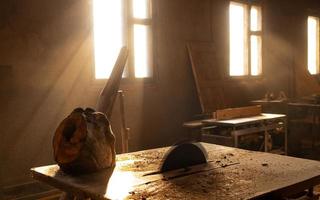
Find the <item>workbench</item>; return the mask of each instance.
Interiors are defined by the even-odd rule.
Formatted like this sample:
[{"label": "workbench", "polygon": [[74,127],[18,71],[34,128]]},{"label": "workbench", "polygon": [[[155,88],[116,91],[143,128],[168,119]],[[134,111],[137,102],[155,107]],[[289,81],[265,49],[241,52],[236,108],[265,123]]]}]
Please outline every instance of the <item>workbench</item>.
[{"label": "workbench", "polygon": [[161,174],[153,173],[158,171],[165,153],[169,148],[161,148],[125,154],[117,155],[116,159],[117,161],[115,168],[91,174],[76,176],[67,175],[61,171],[57,165],[44,166],[31,169],[33,178],[60,189],[66,192],[71,196],[75,196],[79,199],[83,199],[87,198],[94,199],[155,199],[159,200],[170,199],[243,199],[261,198],[276,199],[297,193],[308,189],[312,189],[315,185],[320,184],[320,162],[309,160],[261,152],[257,152],[211,144],[202,143],[208,154],[208,163],[170,172],[166,174]]},{"label": "workbench", "polygon": [[248,117],[225,120],[209,119],[193,121],[184,123],[183,126],[190,129],[196,129],[200,130],[200,134],[203,134],[204,130],[212,127],[227,128],[231,129],[229,136],[224,137],[224,136],[215,135],[211,135],[211,137],[228,138],[232,138],[234,147],[239,147],[239,137],[256,133],[263,132],[264,136],[264,151],[267,152],[272,150],[268,148],[269,144],[269,132],[278,128],[282,128],[284,135],[284,142],[283,147],[284,151],[283,154],[287,154],[287,120],[286,115],[278,114],[262,113],[261,115]]}]

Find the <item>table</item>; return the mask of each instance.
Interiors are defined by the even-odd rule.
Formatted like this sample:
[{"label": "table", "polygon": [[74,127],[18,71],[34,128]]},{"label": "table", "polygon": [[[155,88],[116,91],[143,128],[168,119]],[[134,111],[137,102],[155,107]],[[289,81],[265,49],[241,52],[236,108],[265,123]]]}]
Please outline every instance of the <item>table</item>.
[{"label": "table", "polygon": [[[264,132],[264,149],[266,153],[268,150],[269,140],[268,142],[269,135],[268,131],[273,130],[279,127],[279,120],[284,124],[282,126],[284,130],[284,150],[287,155],[287,124],[286,115],[278,114],[262,113],[261,115],[249,117],[232,119],[228,120],[223,120],[209,119],[201,121],[208,126],[227,127],[232,128],[231,135],[234,140],[234,146],[238,148],[238,138],[241,136],[255,133],[260,132]],[[246,127],[249,125],[256,125],[253,127]]]},{"label": "table", "polygon": [[311,126],[312,144],[312,149],[314,149],[319,134],[320,116],[320,104],[302,103],[288,103],[288,114],[291,125],[290,135],[294,135],[296,137],[301,137],[302,140],[307,134],[308,136],[309,132],[305,131],[301,132],[299,129],[299,131],[295,131],[295,127],[299,126],[303,129],[307,131],[306,126]]},{"label": "table", "polygon": [[[314,186],[320,183],[320,162],[262,152],[257,152],[211,144],[203,143],[202,144],[208,153],[208,164],[197,166],[188,170],[186,169],[180,170],[180,173],[189,173],[188,175],[166,178],[166,175],[160,174],[145,176],[151,172],[157,171],[165,153],[169,149],[168,147],[125,154],[117,155],[117,164],[111,177],[112,170],[108,169],[104,171],[96,173],[74,177],[63,173],[57,165],[52,165],[34,168],[31,171],[33,178],[60,189],[79,198],[104,199],[155,199],[159,200],[170,199],[247,199],[264,197],[265,198],[276,199],[297,193],[306,189],[310,189]],[[197,169],[200,171],[191,171]]]}]

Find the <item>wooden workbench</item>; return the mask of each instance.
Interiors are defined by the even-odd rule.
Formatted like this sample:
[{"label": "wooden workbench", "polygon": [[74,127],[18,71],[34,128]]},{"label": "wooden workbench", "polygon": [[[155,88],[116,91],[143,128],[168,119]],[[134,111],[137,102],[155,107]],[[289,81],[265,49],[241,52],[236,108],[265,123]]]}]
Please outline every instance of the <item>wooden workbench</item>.
[{"label": "wooden workbench", "polygon": [[295,193],[310,188],[320,183],[320,162],[309,160],[278,155],[261,152],[255,152],[211,144],[202,143],[207,150],[209,163],[204,166],[197,166],[198,172],[190,171],[189,175],[169,179],[159,175],[143,176],[151,172],[157,171],[164,155],[168,148],[155,149],[126,154],[117,155],[117,165],[110,179],[111,169],[98,173],[74,177],[63,173],[57,165],[46,166],[31,169],[32,175],[34,179],[41,181],[81,198],[102,199],[187,199],[246,199],[264,197],[268,197],[277,198]]},{"label": "wooden workbench", "polygon": [[207,128],[217,127],[222,128],[231,128],[230,135],[231,136],[209,135],[206,137],[232,139],[234,147],[239,147],[239,137],[246,135],[255,134],[260,132],[264,133],[264,151],[268,152],[273,150],[268,148],[269,144],[268,137],[269,139],[269,132],[278,128],[283,128],[284,138],[283,151],[277,151],[282,153],[280,154],[287,154],[287,119],[286,115],[282,114],[261,113],[261,115],[246,117],[237,118],[225,120],[209,119],[200,120],[188,122],[184,123],[183,126],[190,129],[198,129],[201,135],[199,138],[206,135],[203,134],[203,130]]}]

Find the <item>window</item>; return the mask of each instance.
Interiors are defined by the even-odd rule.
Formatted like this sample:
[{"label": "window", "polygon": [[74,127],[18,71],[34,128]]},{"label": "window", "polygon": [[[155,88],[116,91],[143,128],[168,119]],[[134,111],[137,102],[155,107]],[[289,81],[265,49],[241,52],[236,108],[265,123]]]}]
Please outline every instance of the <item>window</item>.
[{"label": "window", "polygon": [[316,17],[309,16],[308,19],[308,69],[311,75],[319,74],[319,19],[320,18]]},{"label": "window", "polygon": [[127,67],[124,73],[124,77],[133,78],[143,78],[152,77],[153,72],[152,69],[152,25],[151,0],[93,0],[93,12],[94,34],[94,45],[95,75],[96,79],[104,79],[109,77],[121,47],[126,45],[129,49],[129,58]]},{"label": "window", "polygon": [[229,64],[229,76],[242,76],[247,75],[256,76],[261,75],[262,71],[262,26],[261,7],[259,6],[243,4],[244,3],[231,2],[229,9]]}]

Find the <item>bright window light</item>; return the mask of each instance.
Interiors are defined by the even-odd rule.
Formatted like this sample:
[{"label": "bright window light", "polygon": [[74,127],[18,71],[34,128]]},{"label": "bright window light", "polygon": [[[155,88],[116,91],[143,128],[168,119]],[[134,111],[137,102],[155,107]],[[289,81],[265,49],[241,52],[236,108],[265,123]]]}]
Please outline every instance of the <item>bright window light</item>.
[{"label": "bright window light", "polygon": [[250,27],[251,31],[261,31],[261,8],[257,6],[252,6],[250,10]]},{"label": "bright window light", "polygon": [[262,62],[261,57],[261,36],[252,35],[250,38],[251,46],[251,75],[256,76],[260,75],[262,70],[261,68]]},{"label": "bright window light", "polygon": [[309,15],[308,20],[308,69],[311,74],[315,74],[319,73],[319,18],[315,17],[310,17]]},{"label": "bright window light", "polygon": [[134,59],[135,73],[135,77],[138,78],[150,77],[151,75],[151,71],[149,65],[150,62],[148,58],[150,57],[149,54],[150,53],[148,44],[149,26],[145,25],[134,24]]},{"label": "bright window light", "polygon": [[109,78],[110,75],[118,55],[123,44],[123,14],[123,5],[121,0],[93,0],[94,37],[95,64],[95,77],[98,79]]},{"label": "bright window light", "polygon": [[93,0],[94,46],[95,75],[96,79],[104,79],[109,78],[119,53],[122,46],[128,46],[130,56],[129,54],[127,65],[122,76],[129,78],[133,77],[140,78],[144,78],[151,77],[153,72],[152,65],[152,39],[151,35],[152,31],[151,6],[151,0]]},{"label": "bright window light", "polygon": [[245,7],[243,4],[233,3],[233,1],[230,5],[229,12],[229,20],[230,42],[230,72],[229,72],[231,76],[238,76],[245,75],[246,73],[246,65],[245,56],[246,58],[245,41],[246,34],[245,25]]},{"label": "bright window light", "polygon": [[149,18],[149,14],[148,10],[149,12],[148,6],[149,4],[148,0],[133,0],[133,14],[134,18],[144,19]]}]

